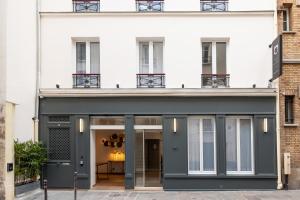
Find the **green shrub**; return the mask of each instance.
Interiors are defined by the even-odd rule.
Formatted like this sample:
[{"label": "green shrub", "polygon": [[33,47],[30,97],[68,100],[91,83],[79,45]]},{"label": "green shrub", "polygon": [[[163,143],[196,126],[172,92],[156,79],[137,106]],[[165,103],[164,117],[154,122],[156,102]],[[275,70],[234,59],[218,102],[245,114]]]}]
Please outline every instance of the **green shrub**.
[{"label": "green shrub", "polygon": [[24,142],[20,142],[17,140],[14,145],[15,151],[15,183],[17,184],[21,184],[25,182],[32,181],[36,180],[38,176],[41,172],[41,168],[43,164],[47,161],[47,152],[46,150],[41,143],[35,143],[31,141]]}]

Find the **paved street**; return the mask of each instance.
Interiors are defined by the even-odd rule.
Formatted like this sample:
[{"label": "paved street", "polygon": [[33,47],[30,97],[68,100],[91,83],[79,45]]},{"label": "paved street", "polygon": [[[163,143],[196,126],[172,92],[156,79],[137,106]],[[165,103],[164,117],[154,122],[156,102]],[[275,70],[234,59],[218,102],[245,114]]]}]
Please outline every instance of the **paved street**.
[{"label": "paved street", "polygon": [[[156,191],[150,192],[138,191],[99,191],[91,190],[89,191],[78,191],[78,200],[131,200],[165,200],[169,199],[174,200],[212,200],[216,199],[221,200],[271,200],[275,199],[282,200],[300,200],[300,190],[280,191],[214,191],[192,192],[170,192]],[[73,191],[52,190],[49,191],[48,200],[74,200]],[[32,192],[21,197],[18,197],[17,200],[43,200],[43,191],[37,190]]]}]

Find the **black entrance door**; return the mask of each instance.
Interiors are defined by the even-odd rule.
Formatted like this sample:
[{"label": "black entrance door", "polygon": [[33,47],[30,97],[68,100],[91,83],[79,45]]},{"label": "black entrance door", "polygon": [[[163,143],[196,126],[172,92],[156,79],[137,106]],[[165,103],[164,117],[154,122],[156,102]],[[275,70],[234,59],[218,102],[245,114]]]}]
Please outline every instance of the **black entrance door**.
[{"label": "black entrance door", "polygon": [[74,135],[70,124],[70,120],[67,116],[65,117],[49,117],[47,125],[46,134],[44,135],[43,142],[47,145],[48,157],[48,161],[45,166],[43,179],[47,179],[49,188],[69,188],[73,187],[74,165]]}]

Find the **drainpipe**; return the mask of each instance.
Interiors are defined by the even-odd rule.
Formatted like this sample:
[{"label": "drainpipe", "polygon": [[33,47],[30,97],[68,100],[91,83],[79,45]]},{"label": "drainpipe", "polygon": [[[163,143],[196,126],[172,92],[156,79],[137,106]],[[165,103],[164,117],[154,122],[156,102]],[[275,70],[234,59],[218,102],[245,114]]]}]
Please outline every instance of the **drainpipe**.
[{"label": "drainpipe", "polygon": [[34,141],[37,142],[39,138],[38,137],[39,131],[38,133],[39,125],[39,97],[40,79],[41,72],[40,63],[40,21],[40,12],[39,14],[40,8],[40,0],[36,0],[36,72],[35,99],[35,114],[33,119],[34,121]]},{"label": "drainpipe", "polygon": [[276,129],[277,135],[276,133],[277,139],[277,172],[278,176],[277,185],[277,189],[280,190],[283,188],[282,180],[281,167],[281,145],[280,128],[280,101],[279,103],[280,97],[279,79],[278,77],[276,81],[274,81],[276,85]]}]

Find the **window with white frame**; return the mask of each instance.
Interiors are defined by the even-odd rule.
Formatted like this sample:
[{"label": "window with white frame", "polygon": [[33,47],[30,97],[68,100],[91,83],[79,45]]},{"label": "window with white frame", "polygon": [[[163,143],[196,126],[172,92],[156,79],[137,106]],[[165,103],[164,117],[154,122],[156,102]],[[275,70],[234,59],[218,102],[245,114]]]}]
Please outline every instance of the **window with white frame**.
[{"label": "window with white frame", "polygon": [[202,42],[202,74],[226,74],[227,56],[227,43],[225,42]]},{"label": "window with white frame", "polygon": [[216,140],[215,121],[215,117],[206,117],[190,117],[188,120],[188,168],[189,174],[216,174]]},{"label": "window with white frame", "polygon": [[237,175],[250,174],[248,175],[254,174],[254,162],[253,139],[253,132],[252,117],[226,117],[226,156],[227,174],[232,175],[236,174]]},{"label": "window with white frame", "polygon": [[163,73],[163,42],[148,41],[146,42],[139,42],[139,73],[144,74],[159,74]]},{"label": "window with white frame", "polygon": [[290,13],[290,9],[288,8],[286,8],[282,11],[283,15],[283,31],[290,31],[290,18],[289,20],[290,16],[289,18]]},{"label": "window with white frame", "polygon": [[100,74],[100,51],[99,42],[91,42],[87,41],[89,42],[76,42],[76,73],[81,74],[90,74],[88,73],[95,74]]}]

